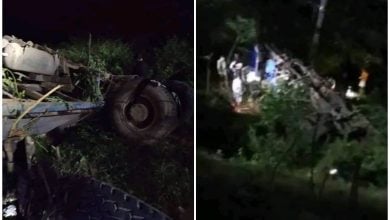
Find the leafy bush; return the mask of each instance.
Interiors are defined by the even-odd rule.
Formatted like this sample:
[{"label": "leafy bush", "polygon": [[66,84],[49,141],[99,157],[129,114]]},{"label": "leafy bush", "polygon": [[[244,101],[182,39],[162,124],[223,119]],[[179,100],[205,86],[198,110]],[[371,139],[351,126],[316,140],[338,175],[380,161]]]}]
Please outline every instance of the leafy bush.
[{"label": "leafy bush", "polygon": [[192,46],[185,41],[175,37],[170,39],[160,48],[155,49],[156,62],[156,66],[158,74],[163,78],[168,78],[173,76],[173,75],[182,73],[185,74],[187,80],[185,81],[192,82],[193,80],[193,50]]},{"label": "leafy bush", "polygon": [[87,67],[87,70],[79,74],[73,74],[74,83],[77,87],[81,88],[84,98],[90,101],[97,101],[102,99],[102,95],[100,91],[99,78],[104,72],[109,72],[113,74],[125,74],[129,69],[133,58],[133,54],[129,45],[119,40],[100,39],[95,41],[91,41],[91,47],[89,52],[89,42],[86,40],[75,40],[70,43],[62,45],[61,54],[71,61],[81,63]]},{"label": "leafy bush", "polygon": [[312,137],[310,127],[307,126],[306,118],[313,112],[306,89],[302,87],[296,88],[286,85],[281,88],[279,92],[276,91],[266,94],[261,103],[261,113],[262,117],[261,121],[253,125],[248,133],[249,139],[248,147],[252,154],[251,159],[258,161],[267,166],[284,165],[294,165],[305,164],[306,158],[310,152],[310,145]]},{"label": "leafy bush", "polygon": [[[294,88],[287,86],[280,89],[280,93],[275,91],[265,95],[261,103],[261,108],[262,120],[252,125],[248,132],[249,141],[247,145],[248,159],[254,161],[267,168],[277,169],[284,168],[289,169],[310,167],[315,166],[315,169],[321,171],[335,167],[339,168],[341,177],[348,181],[352,181],[351,177],[357,163],[361,163],[361,167],[359,175],[360,179],[377,186],[384,187],[387,183],[386,173],[387,165],[387,130],[386,121],[382,119],[386,117],[386,110],[379,105],[368,101],[367,103],[358,105],[360,110],[368,119],[376,131],[365,138],[363,143],[356,140],[341,139],[333,137],[324,143],[318,143],[313,137],[315,131],[314,126],[308,124],[308,118],[316,112],[312,108],[308,96],[309,92],[304,88]],[[242,159],[242,152],[237,156]]]},{"label": "leafy bush", "polygon": [[385,187],[387,184],[387,152],[386,143],[383,142],[379,136],[375,135],[369,139],[366,144],[360,143],[356,141],[350,141],[343,139],[339,139],[327,145],[322,157],[317,163],[317,170],[324,170],[333,167],[337,167],[340,171],[340,176],[348,181],[351,181],[354,166],[357,161],[361,161],[361,169],[359,175],[359,180],[380,187]]},{"label": "leafy bush", "polygon": [[362,178],[371,180],[377,185],[383,187],[387,185],[387,119],[387,108],[377,103],[381,103],[376,99],[380,97],[377,92],[380,92],[377,90],[370,94],[367,98],[366,102],[362,103],[358,106],[361,113],[364,114],[376,131],[376,133],[370,136],[368,141],[366,142],[366,146],[368,151],[364,158],[362,166]]},{"label": "leafy bush", "polygon": [[91,42],[91,50],[89,55],[88,40],[81,40],[79,39],[63,45],[61,51],[63,55],[69,59],[74,62],[78,62],[82,63],[87,66],[91,69],[96,71],[105,72],[109,72],[113,74],[125,74],[129,69],[132,63],[133,59],[133,53],[131,49],[131,46],[119,40],[99,39]]}]

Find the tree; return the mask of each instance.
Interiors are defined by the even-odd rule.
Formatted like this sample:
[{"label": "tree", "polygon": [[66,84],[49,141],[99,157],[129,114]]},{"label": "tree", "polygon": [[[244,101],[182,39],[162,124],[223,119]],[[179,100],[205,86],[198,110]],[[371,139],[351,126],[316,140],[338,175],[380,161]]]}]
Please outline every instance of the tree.
[{"label": "tree", "polygon": [[226,21],[226,25],[230,30],[234,32],[235,38],[228,55],[227,60],[228,64],[230,62],[234,51],[239,43],[245,43],[256,40],[256,29],[255,20],[253,19],[248,18],[244,18],[238,15],[235,19],[229,19]]},{"label": "tree", "polygon": [[325,14],[325,10],[327,2],[327,0],[321,0],[321,4],[319,6],[319,11],[317,20],[316,25],[316,29],[313,37],[310,55],[311,60],[315,54],[319,41],[320,36],[320,32],[324,18]]}]

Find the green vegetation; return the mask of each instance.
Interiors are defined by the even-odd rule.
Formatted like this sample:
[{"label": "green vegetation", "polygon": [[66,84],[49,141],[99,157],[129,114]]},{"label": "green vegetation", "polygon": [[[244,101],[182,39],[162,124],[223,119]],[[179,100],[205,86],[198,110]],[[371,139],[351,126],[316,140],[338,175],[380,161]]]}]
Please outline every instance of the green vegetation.
[{"label": "green vegetation", "polygon": [[155,68],[157,73],[157,76],[161,78],[168,78],[173,76],[176,74],[181,74],[185,75],[185,81],[189,82],[193,82],[193,48],[185,41],[179,39],[175,37],[170,39],[160,48],[155,49],[156,64]]},{"label": "green vegetation", "polygon": [[193,150],[192,146],[180,145],[169,139],[154,146],[131,146],[108,127],[101,123],[104,117],[103,115],[98,115],[70,129],[66,130],[63,143],[57,146],[50,146],[45,138],[36,138],[38,151],[36,156],[39,161],[43,160],[48,161],[62,174],[78,174],[95,177],[97,179],[104,181],[133,194],[173,216],[178,206],[188,208],[192,205],[193,173]]},{"label": "green vegetation", "polygon": [[329,180],[321,197],[311,192],[308,170],[299,170],[279,173],[271,185],[269,175],[264,168],[255,163],[235,159],[229,160],[224,160],[216,155],[198,151],[197,156],[197,218],[206,219],[324,219],[386,219],[387,199],[386,189],[366,188],[360,190],[360,209],[351,211],[347,204],[349,195],[348,191],[349,185],[338,178]]},{"label": "green vegetation", "polygon": [[[363,139],[359,136],[346,138],[339,134],[333,124],[325,124],[329,131],[319,137],[315,128],[319,123],[319,116],[311,106],[309,92],[304,88],[298,89],[283,87],[280,93],[272,92],[263,96],[259,102],[260,115],[235,114],[230,108],[230,98],[217,89],[217,74],[215,69],[211,68],[211,94],[198,90],[197,111],[197,145],[198,150],[197,169],[198,217],[216,219],[386,219],[387,163],[387,61],[386,11],[387,2],[382,0],[368,1],[328,1],[315,57],[309,57],[311,44],[315,29],[318,12],[318,1],[283,0],[269,1],[246,0],[242,1],[210,0],[198,0],[197,5],[197,52],[200,57],[210,53],[216,54],[207,62],[199,58],[197,70],[198,88],[206,88],[206,69],[213,66],[220,55],[229,56],[232,50],[239,53],[245,65],[249,63],[248,49],[255,43],[272,44],[291,57],[300,59],[307,63],[312,59],[316,71],[322,76],[334,78],[337,82],[336,89],[342,95],[348,85],[355,90],[361,69],[365,68],[370,74],[366,87],[367,98],[351,104],[369,120],[375,131]],[[239,31],[244,40],[234,44],[240,28],[246,31]],[[329,175],[330,168],[339,171],[333,176]]]},{"label": "green vegetation", "polygon": [[[125,43],[121,40],[103,39],[91,39],[90,43],[87,39],[76,39],[68,43],[62,44],[60,52],[63,55],[70,61],[80,63],[86,67],[86,71],[74,76],[75,85],[82,90],[84,99],[95,101],[101,100],[101,95],[98,80],[99,77],[103,77],[105,72],[117,75],[129,75],[134,73],[132,71],[135,64],[134,50],[131,44]],[[164,80],[179,74],[185,76],[180,79],[193,85],[193,48],[184,40],[174,37],[169,39],[160,47],[149,50],[144,56],[153,57],[149,60],[156,60],[152,62],[145,61],[153,73],[153,78]]]},{"label": "green vegetation", "polygon": [[119,40],[110,40],[102,39],[94,40],[90,39],[90,41],[79,39],[62,45],[61,54],[71,61],[83,64],[87,68],[82,73],[73,75],[75,86],[81,89],[84,99],[92,101],[98,101],[103,99],[100,89],[99,82],[99,78],[103,77],[106,72],[117,75],[124,74],[128,74],[130,68],[133,61],[133,54],[130,45],[127,44]]},{"label": "green vegetation", "polygon": [[231,36],[229,35],[235,36],[232,47],[229,51],[228,58],[227,56],[227,61],[231,61],[233,53],[239,44],[248,43],[254,42],[256,37],[255,20],[253,19],[249,19],[243,18],[240,16],[238,16],[234,19],[228,19],[226,22],[226,26],[230,32],[225,33],[225,36]]},{"label": "green vegetation", "polygon": [[2,72],[3,72],[2,76],[3,84],[3,91],[9,92],[8,93],[11,95],[17,98],[24,98],[25,94],[25,91],[19,89],[16,83],[21,82],[21,76],[15,76],[15,73],[14,73],[8,69],[4,68],[3,68]]},{"label": "green vegetation", "polygon": [[281,88],[281,92],[267,93],[261,102],[261,119],[255,124],[251,125],[248,133],[249,141],[248,146],[249,156],[251,160],[255,160],[264,165],[277,168],[277,166],[289,167],[294,164],[308,165],[310,161],[304,160],[310,156],[311,143],[313,138],[313,130],[308,124],[307,117],[315,113],[311,107],[310,100],[308,96],[309,92],[304,88],[297,89],[287,86]]},{"label": "green vegetation", "polygon": [[[303,88],[296,89],[285,87],[283,92],[266,94],[261,103],[261,115],[255,116],[234,114],[228,107],[228,102],[223,101],[223,97],[217,95],[216,91],[209,96],[199,93],[198,120],[198,146],[197,173],[199,198],[198,215],[203,216],[210,214],[216,218],[245,219],[262,218],[262,217],[282,219],[288,216],[296,216],[292,219],[300,219],[302,215],[309,214],[319,219],[333,218],[337,215],[348,217],[354,216],[359,219],[366,215],[376,219],[384,219],[385,213],[386,197],[381,195],[387,188],[387,152],[386,123],[379,124],[372,118],[368,117],[379,132],[374,136],[368,138],[364,144],[353,140],[343,139],[329,132],[327,140],[317,140],[312,136],[316,133],[307,121],[315,115],[308,98],[308,92]],[[355,198],[351,196],[353,190],[352,183],[358,184],[358,206],[361,210],[355,213],[355,208],[350,211],[349,206]],[[330,177],[328,171],[335,168],[339,171],[334,177]],[[272,207],[269,211],[259,210],[265,205]],[[358,177],[354,176],[358,161],[359,168]],[[384,113],[384,108],[377,107]],[[217,209],[210,209],[210,207],[220,207]],[[290,212],[291,206],[295,207]],[[385,114],[379,116],[384,118]]]},{"label": "green vegetation", "polygon": [[[54,142],[63,141],[59,144],[53,146],[50,138],[35,137],[37,145],[37,152],[36,157],[37,161],[47,161],[59,172],[65,174],[79,174],[92,177],[106,182],[133,194],[165,212],[171,216],[176,217],[180,214],[179,207],[186,210],[193,208],[193,151],[192,134],[193,122],[188,122],[179,128],[167,139],[153,146],[131,145],[116,134],[107,119],[109,113],[105,110],[81,122],[76,126],[66,130],[60,137],[55,136]],[[133,63],[133,50],[131,46],[118,40],[107,40],[99,39],[91,42],[91,49],[88,53],[88,40],[77,40],[68,44],[63,44],[61,52],[70,60],[74,62],[80,62],[87,67],[84,75],[77,76],[76,85],[85,91],[84,96],[90,100],[98,100],[99,96],[96,77],[101,73],[108,72],[115,74],[131,74],[130,70]],[[151,66],[161,72],[161,78],[165,79],[180,70],[176,69],[176,65],[184,65],[188,78],[192,80],[193,72],[192,68],[193,64],[192,53],[184,41],[175,38],[167,41],[166,45],[161,48],[153,50],[158,63]],[[167,62],[168,66],[166,70],[163,62]],[[185,140],[179,143],[177,139]]]},{"label": "green vegetation", "polygon": [[134,58],[133,52],[130,45],[119,40],[99,39],[95,40],[91,38],[91,43],[89,44],[88,40],[81,39],[77,39],[70,42],[61,46],[63,49],[59,50],[67,59],[73,62],[77,62],[86,65],[90,69],[94,71],[105,72],[109,72],[116,75],[125,74],[129,74],[128,71],[129,71]]}]

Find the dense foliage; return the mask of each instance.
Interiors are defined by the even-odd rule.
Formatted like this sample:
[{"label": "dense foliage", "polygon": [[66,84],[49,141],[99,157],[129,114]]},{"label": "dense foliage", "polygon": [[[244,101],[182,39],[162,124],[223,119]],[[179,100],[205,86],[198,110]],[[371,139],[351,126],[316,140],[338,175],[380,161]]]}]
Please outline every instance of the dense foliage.
[{"label": "dense foliage", "polygon": [[[345,139],[330,133],[326,142],[319,142],[315,136],[317,124],[311,125],[308,122],[311,117],[315,117],[315,112],[311,105],[308,95],[310,93],[303,88],[283,87],[281,92],[266,94],[261,103],[261,113],[262,119],[257,123],[252,126],[248,133],[249,137],[248,147],[250,151],[249,158],[256,161],[260,164],[275,168],[282,167],[289,171],[298,168],[312,167],[320,171],[329,169],[333,167],[339,167],[341,173],[341,177],[348,181],[352,181],[351,176],[355,161],[362,161],[361,174],[362,179],[372,185],[383,187],[387,186],[386,173],[387,150],[386,135],[387,127],[385,123],[379,124],[372,118],[370,122],[374,127],[376,133],[365,137],[365,142],[358,142],[358,139],[355,140]],[[377,107],[381,109],[378,113],[382,118],[386,117],[383,108]]]},{"label": "dense foliage", "polygon": [[309,165],[309,161],[313,130],[305,119],[314,114],[314,112],[310,104],[310,100],[308,96],[308,91],[304,87],[296,88],[286,85],[278,92],[273,92],[265,95],[261,103],[261,120],[252,126],[248,133],[249,137],[249,141],[248,146],[252,153],[251,159],[272,167],[278,164],[285,166],[298,165]]},{"label": "dense foliage", "polygon": [[[79,39],[63,45],[60,51],[65,57],[71,61],[81,63],[88,67],[92,72],[109,72],[116,75],[125,74],[133,74],[133,68],[135,64],[135,50],[131,44],[125,43],[120,40],[101,39],[88,41],[84,39],[82,40]],[[185,40],[174,37],[166,40],[166,42],[159,47],[154,48],[150,50],[146,48],[143,54],[146,63],[154,73],[153,77],[164,79],[180,74],[184,75],[184,80],[191,82],[193,81],[193,49],[189,43]]]},{"label": "dense foliage", "polygon": [[123,74],[128,74],[133,60],[133,53],[129,45],[119,40],[102,39],[94,40],[92,38],[88,40],[80,39],[74,40],[69,43],[62,44],[60,52],[66,59],[72,62],[80,63],[86,67],[85,71],[79,74],[74,74],[72,75],[75,86],[81,90],[84,99],[92,101],[98,101],[103,99],[100,89],[99,82],[99,78],[103,76],[104,73],[110,73],[118,75]]},{"label": "dense foliage", "polygon": [[[98,81],[98,77],[102,77],[104,73],[109,73],[117,75],[127,75],[134,74],[135,58],[135,53],[131,44],[125,43],[120,40],[104,39],[92,40],[78,39],[66,44],[62,44],[60,52],[63,55],[70,61],[80,63],[87,67],[87,71],[78,75],[74,75],[74,81],[76,86],[82,89],[84,98],[93,101],[97,101],[102,99]],[[173,37],[165,42],[161,47],[155,48],[143,55],[150,59],[144,61],[148,67],[146,70],[154,75],[147,74],[147,77],[156,78],[160,80],[164,80],[171,77],[175,77],[180,80],[188,82],[192,84],[193,80],[193,48],[184,40]]]},{"label": "dense foliage", "polygon": [[[361,112],[367,117],[378,132],[374,135],[366,137],[364,143],[335,136],[336,131],[332,129],[325,141],[315,140],[313,127],[307,120],[316,115],[309,100],[308,94],[305,88],[283,87],[284,91],[266,94],[260,104],[261,113],[258,117],[241,114],[234,114],[228,107],[229,103],[215,93],[208,95],[199,92],[198,109],[197,138],[198,150],[197,154],[198,208],[198,216],[215,216],[215,218],[228,218],[233,215],[248,219],[268,217],[273,218],[282,215],[281,219],[303,215],[308,212],[316,218],[321,219],[331,215],[330,219],[342,216],[346,217],[368,215],[372,217],[379,214],[381,220],[385,214],[386,197],[383,193],[387,187],[387,124],[383,118],[387,117],[384,108],[379,105],[368,105],[373,108],[367,109],[366,103],[358,106]],[[359,208],[351,212],[345,208],[351,199],[352,183],[358,184]],[[337,169],[337,175],[330,177],[329,174],[330,169]],[[263,206],[272,207],[267,211],[261,210]],[[218,211],[208,208],[218,206]],[[378,111],[376,115],[370,111]],[[356,175],[357,163],[359,170]]]},{"label": "dense foliage", "polygon": [[133,61],[133,52],[130,45],[119,40],[115,40],[101,39],[88,41],[83,39],[82,40],[78,39],[71,42],[62,46],[63,50],[60,50],[65,57],[74,62],[82,63],[87,66],[93,70],[104,72],[108,72],[119,75],[122,74],[128,74],[129,69]]},{"label": "dense foliage", "polygon": [[166,79],[172,77],[177,74],[182,74],[185,81],[189,82],[193,82],[193,48],[185,41],[179,39],[175,37],[170,39],[161,47],[155,49],[156,64],[155,65],[158,77],[164,78]]}]

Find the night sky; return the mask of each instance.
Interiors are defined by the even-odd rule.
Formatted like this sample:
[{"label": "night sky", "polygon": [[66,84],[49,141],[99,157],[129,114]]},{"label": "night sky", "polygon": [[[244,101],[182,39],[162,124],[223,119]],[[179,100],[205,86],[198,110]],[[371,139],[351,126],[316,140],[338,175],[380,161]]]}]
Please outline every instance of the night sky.
[{"label": "night sky", "polygon": [[37,43],[51,43],[53,44],[68,40],[74,37],[79,37],[88,38],[88,33],[92,33],[93,37],[119,38],[128,42],[132,42],[142,47],[149,47],[162,42],[166,39],[175,35],[181,38],[186,38],[192,42],[193,36],[193,0],[139,0],[137,1],[129,0],[55,0],[3,0],[3,34],[14,35],[25,40],[31,40]]}]

